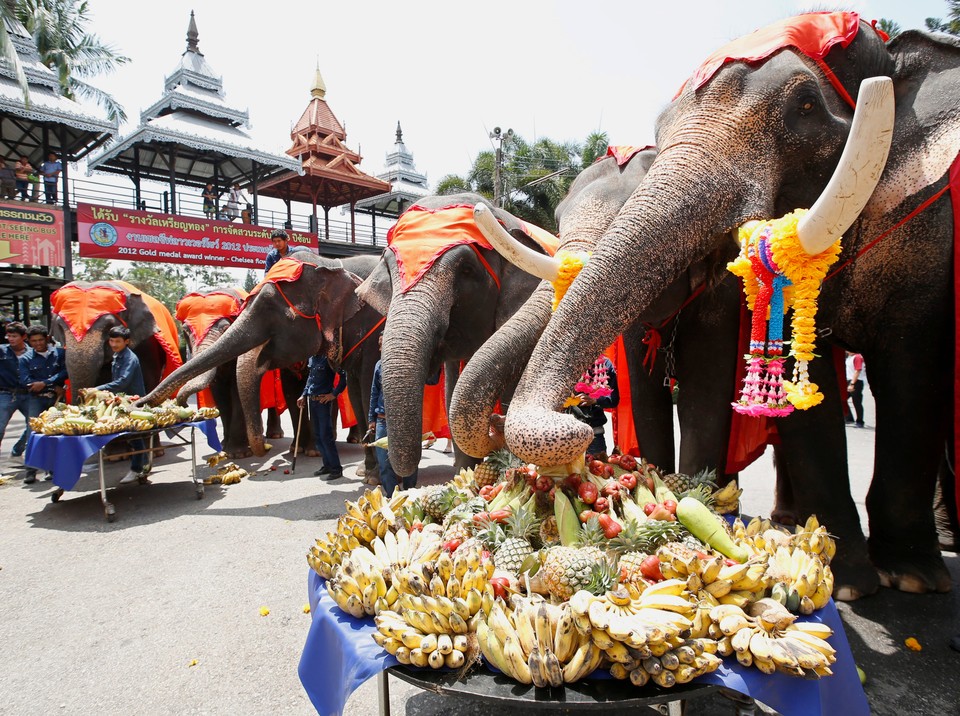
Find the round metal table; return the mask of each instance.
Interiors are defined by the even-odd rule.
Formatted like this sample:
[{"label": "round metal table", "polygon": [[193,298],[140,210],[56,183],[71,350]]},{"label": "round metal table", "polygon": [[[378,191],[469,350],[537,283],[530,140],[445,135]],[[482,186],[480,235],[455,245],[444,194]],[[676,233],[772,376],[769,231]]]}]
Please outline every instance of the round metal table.
[{"label": "round metal table", "polygon": [[433,693],[455,695],[483,701],[491,706],[514,710],[523,707],[562,713],[648,707],[661,714],[673,716],[682,714],[684,700],[708,695],[722,688],[712,684],[687,683],[666,690],[651,684],[638,689],[629,682],[612,679],[587,680],[557,688],[537,688],[531,685],[523,685],[503,675],[494,673],[482,667],[474,668],[458,681],[458,672],[441,670],[417,669],[404,666],[393,666],[380,674],[378,680],[380,716],[390,716],[388,675],[392,675],[416,687]]}]

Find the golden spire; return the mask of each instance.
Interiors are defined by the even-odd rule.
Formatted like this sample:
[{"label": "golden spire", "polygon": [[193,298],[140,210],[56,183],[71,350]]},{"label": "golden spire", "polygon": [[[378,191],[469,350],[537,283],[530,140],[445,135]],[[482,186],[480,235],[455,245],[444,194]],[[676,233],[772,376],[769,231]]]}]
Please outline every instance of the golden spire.
[{"label": "golden spire", "polygon": [[317,98],[323,99],[325,97],[326,89],[319,67],[319,61],[318,61],[313,85],[311,89],[311,96]]}]

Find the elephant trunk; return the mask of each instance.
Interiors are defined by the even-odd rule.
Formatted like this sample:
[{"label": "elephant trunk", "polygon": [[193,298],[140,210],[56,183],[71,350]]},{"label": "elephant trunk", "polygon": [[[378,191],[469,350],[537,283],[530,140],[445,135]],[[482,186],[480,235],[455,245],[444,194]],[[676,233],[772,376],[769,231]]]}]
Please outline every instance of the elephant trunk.
[{"label": "elephant trunk", "polygon": [[428,292],[419,284],[402,295],[394,296],[384,329],[381,361],[383,394],[388,426],[389,444],[389,459],[398,477],[403,478],[414,474],[420,461],[421,450],[423,391],[440,338],[445,332],[449,306],[438,305],[438,297],[453,295],[453,286],[441,287],[434,280]]},{"label": "elephant trunk", "polygon": [[549,284],[544,283],[539,286],[522,308],[496,332],[472,357],[460,376],[452,396],[449,417],[451,433],[458,447],[473,458],[482,458],[500,446],[489,434],[489,417],[496,405],[496,401],[507,394],[517,383],[531,353],[550,318],[553,291]]},{"label": "elephant trunk", "polygon": [[63,340],[65,354],[66,366],[70,380],[72,398],[75,402],[79,400],[79,393],[80,389],[96,387],[99,383],[101,370],[107,362],[106,352],[110,349],[105,347],[105,343],[91,334],[86,335],[88,340],[78,342],[71,332],[66,331]]},{"label": "elephant trunk", "polygon": [[[610,343],[634,321],[646,307],[692,263],[706,255],[715,236],[737,226],[742,203],[734,208],[733,197],[760,194],[739,176],[718,172],[708,176],[693,168],[718,165],[692,141],[670,151],[670,170],[656,172],[664,153],[653,164],[645,182],[630,199],[597,246],[592,257],[569,288],[534,351],[509,408],[505,426],[506,441],[512,452],[524,460],[542,465],[567,464],[580,456],[593,438],[592,428],[570,415],[558,412],[581,374]],[[684,177],[701,174],[701,191],[692,197]],[[741,186],[744,194],[729,189],[734,184]],[[753,213],[762,213],[768,207],[753,208]],[[682,167],[690,167],[691,173],[683,173]]]},{"label": "elephant trunk", "polygon": [[156,406],[175,393],[178,389],[189,381],[215,369],[222,364],[266,342],[270,338],[248,312],[243,312],[237,319],[210,349],[197,353],[194,357],[168,376],[152,391],[139,402]]},{"label": "elephant trunk", "polygon": [[[213,367],[184,383],[178,394],[178,399],[182,401],[190,396],[207,388],[211,385],[216,375],[217,367]],[[223,320],[224,326],[218,325],[210,329],[199,344],[192,346],[192,338],[188,338],[191,344],[192,355],[195,357],[202,354],[211,348],[229,326],[227,322]]]}]

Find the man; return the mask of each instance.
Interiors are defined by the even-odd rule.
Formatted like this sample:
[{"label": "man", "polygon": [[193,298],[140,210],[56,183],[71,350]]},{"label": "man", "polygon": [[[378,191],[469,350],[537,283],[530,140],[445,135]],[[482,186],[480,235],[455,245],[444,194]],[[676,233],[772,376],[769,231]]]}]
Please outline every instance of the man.
[{"label": "man", "polygon": [[13,169],[7,160],[0,160],[0,198],[10,200],[14,199],[16,195],[16,176]]},{"label": "man", "polygon": [[234,182],[229,192],[227,201],[226,210],[227,220],[232,222],[240,216],[240,209],[241,201],[244,205],[249,201],[240,187],[239,182]]},{"label": "man", "polygon": [[[321,453],[323,464],[314,474],[324,480],[335,480],[343,477],[343,470],[336,445],[333,410],[337,398],[346,387],[346,374],[342,369],[334,371],[326,357],[319,354],[311,357],[308,363],[309,373],[303,393],[298,399],[297,404],[301,410],[307,408],[310,418],[317,450]],[[339,379],[334,387],[334,376]]]},{"label": "man", "polygon": [[570,408],[573,415],[593,428],[594,438],[586,450],[596,459],[607,461],[607,451],[604,430],[607,419],[604,411],[618,406],[620,399],[616,371],[611,361],[601,354],[592,367],[582,375],[574,390],[575,397],[579,399],[579,404]]},{"label": "man", "polygon": [[[29,417],[37,417],[44,411],[53,406],[62,393],[67,376],[64,348],[50,345],[47,329],[43,326],[32,326],[26,331],[32,354],[25,362],[25,371],[22,375],[22,386],[27,392],[27,405]],[[22,455],[31,432],[29,423],[12,451],[13,456]],[[37,470],[28,467],[24,481],[27,485],[35,482]]]},{"label": "man", "polygon": [[282,229],[275,229],[271,234],[271,239],[274,248],[267,253],[265,264],[265,273],[269,272],[270,268],[282,258],[289,256],[293,252],[304,250],[309,250],[307,247],[299,245],[290,246],[288,242],[289,238],[287,232]]},{"label": "man", "polygon": [[32,350],[27,347],[26,342],[27,329],[21,322],[11,322],[5,326],[7,345],[0,345],[0,440],[2,440],[6,428],[15,411],[19,411],[27,421],[29,417],[27,401],[27,392],[23,385],[22,376],[26,375],[26,364],[32,355]]},{"label": "man", "polygon": [[55,153],[49,152],[47,161],[43,162],[40,167],[40,172],[43,177],[43,181],[45,196],[45,200],[47,204],[56,204],[57,200],[57,184],[60,173],[62,169],[62,163],[57,158]]},{"label": "man", "polygon": [[846,351],[845,365],[848,399],[852,402],[854,415],[848,414],[845,419],[847,423],[853,423],[856,428],[865,428],[863,403],[864,373],[864,361],[860,354]]},{"label": "man", "polygon": [[[130,395],[143,396],[145,392],[143,377],[138,356],[129,348],[130,340],[130,329],[124,326],[118,326],[111,329],[108,334],[108,342],[113,354],[113,360],[111,366],[111,381],[95,388],[99,390],[103,390]],[[144,452],[138,452],[131,456],[131,467],[127,474],[121,479],[120,484],[130,484],[139,480],[145,466],[146,458]],[[141,438],[130,440],[130,446],[133,451],[145,451],[145,445]]]}]

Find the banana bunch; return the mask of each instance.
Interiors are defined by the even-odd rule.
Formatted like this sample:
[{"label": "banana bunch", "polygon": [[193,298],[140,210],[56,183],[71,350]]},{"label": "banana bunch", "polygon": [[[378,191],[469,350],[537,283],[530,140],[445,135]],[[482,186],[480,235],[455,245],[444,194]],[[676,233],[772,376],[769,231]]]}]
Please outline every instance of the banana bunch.
[{"label": "banana bunch", "polygon": [[351,533],[338,530],[327,533],[326,538],[319,538],[315,540],[315,545],[311,547],[306,556],[309,566],[322,577],[328,580],[332,578],[334,571],[339,565],[344,557],[354,549],[361,546],[360,541]]},{"label": "banana bunch", "polygon": [[624,680],[628,679],[636,686],[644,686],[651,680],[660,687],[669,688],[677,684],[684,684],[701,675],[715,671],[723,661],[716,654],[718,642],[708,639],[686,639],[683,643],[663,653],[659,657],[652,655],[627,662],[614,662],[609,669],[614,678]]},{"label": "banana bunch", "polygon": [[722,656],[735,655],[740,664],[747,667],[755,666],[765,674],[771,674],[777,671],[794,676],[814,675],[819,677],[832,674],[830,667],[835,661],[835,650],[826,640],[833,632],[824,624],[809,622],[796,622],[796,617],[773,599],[764,599],[751,606],[751,616],[735,605],[720,605],[711,610],[710,617],[720,636],[716,652]]},{"label": "banana bunch", "polygon": [[658,548],[657,555],[661,561],[660,569],[665,578],[686,580],[686,589],[698,595],[702,602],[705,593],[722,603],[745,605],[762,597],[768,585],[766,578],[768,555],[760,553],[743,564],[731,564],[721,555],[699,553],[679,543],[669,543]]},{"label": "banana bunch", "polygon": [[820,558],[809,553],[798,546],[789,547],[781,545],[771,557],[766,576],[773,584],[770,596],[785,606],[789,611],[807,615],[824,606],[829,600],[833,590],[834,580],[831,568],[821,562]]},{"label": "banana bunch", "polygon": [[538,596],[525,597],[513,595],[513,609],[506,608],[501,599],[493,601],[486,619],[478,618],[476,636],[482,656],[494,667],[523,684],[533,684],[539,687],[554,687],[580,680],[599,668],[604,658],[604,653],[590,638],[575,627],[572,609],[568,603],[557,605],[549,603]]},{"label": "banana bunch", "polygon": [[228,459],[227,453],[223,451],[218,452],[204,459],[208,467],[215,467],[224,460]]},{"label": "banana bunch", "polygon": [[447,550],[441,550],[439,555],[434,561],[423,561],[404,568],[394,569],[391,576],[393,585],[401,593],[416,596],[431,596],[437,598],[464,598],[472,592],[476,592],[481,597],[489,591],[488,583],[494,572],[494,562],[490,559],[482,559],[479,546],[459,549],[452,555]]},{"label": "banana bunch", "polygon": [[823,526],[819,524],[815,515],[811,515],[803,526],[797,524],[793,542],[797,546],[810,554],[818,557],[823,565],[829,565],[836,553],[836,543]]},{"label": "banana bunch", "polygon": [[407,495],[400,493],[388,501],[378,486],[373,490],[368,490],[355,502],[345,500],[346,513],[340,517],[337,528],[339,532],[342,528],[351,531],[362,543],[371,544],[377,536],[382,538],[392,528],[400,531],[396,513],[407,499]]},{"label": "banana bunch", "polygon": [[218,409],[214,407],[204,407],[198,409],[195,414],[195,420],[215,419],[215,418],[219,417],[220,413]]},{"label": "banana bunch", "polygon": [[[223,485],[227,485],[239,483],[243,478],[249,475],[247,471],[232,462],[228,462],[220,466],[214,474],[204,479],[204,484],[210,484],[219,483]],[[211,464],[208,458],[208,464]]]},{"label": "banana bunch", "polygon": [[634,597],[626,590],[619,588],[598,597],[585,590],[577,591],[569,601],[575,626],[584,635],[590,637],[594,644],[604,652],[606,657],[614,662],[627,664],[651,656],[659,656],[681,644],[693,625],[691,618],[697,610],[697,601],[691,601],[684,580],[665,580],[649,587],[638,597]]},{"label": "banana bunch", "polygon": [[[466,632],[434,631],[435,626],[432,620],[429,624],[430,629],[426,630],[410,625],[404,613],[385,609],[374,618],[378,630],[373,635],[374,641],[389,653],[395,656],[400,663],[423,667],[459,669],[473,663],[479,654],[475,634]],[[442,621],[443,615],[437,614],[438,621]],[[460,613],[451,610],[461,620]]]},{"label": "banana bunch", "polygon": [[743,492],[742,488],[739,488],[737,480],[731,480],[722,488],[716,491],[712,495],[713,501],[712,510],[721,515],[739,511],[739,501]]},{"label": "banana bunch", "polygon": [[475,480],[473,468],[461,468],[459,472],[453,476],[452,481],[453,485],[459,490],[468,492],[475,496],[478,492],[477,485]]}]

